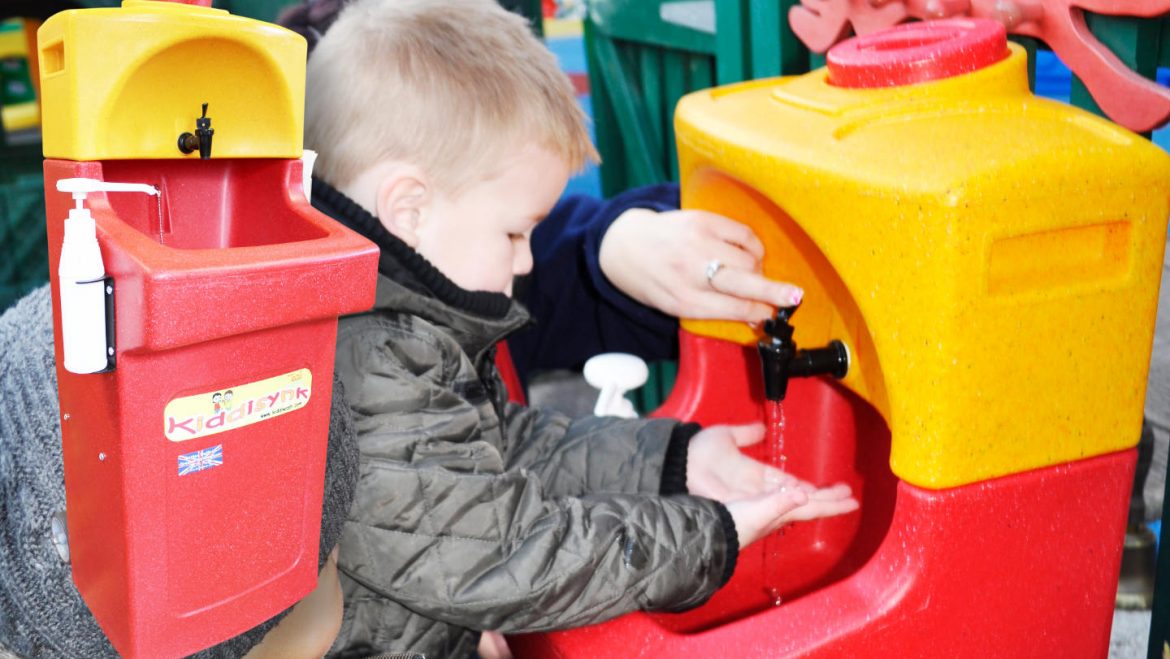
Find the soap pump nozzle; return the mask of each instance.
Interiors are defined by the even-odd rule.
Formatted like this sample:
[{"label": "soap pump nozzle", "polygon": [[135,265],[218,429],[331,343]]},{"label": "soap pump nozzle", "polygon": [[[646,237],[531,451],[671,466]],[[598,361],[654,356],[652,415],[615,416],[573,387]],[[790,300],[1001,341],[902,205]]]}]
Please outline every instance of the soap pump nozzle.
[{"label": "soap pump nozzle", "polygon": [[211,127],[211,119],[207,117],[208,103],[202,103],[202,116],[196,119],[196,128],[194,132],[183,132],[178,139],[178,147],[182,153],[189,154],[199,150],[200,159],[209,159],[211,154],[214,131]]},{"label": "soap pump nozzle", "polygon": [[765,397],[771,401],[780,401],[785,398],[789,380],[794,377],[807,377],[817,375],[831,375],[837,379],[847,375],[849,361],[848,350],[840,340],[833,340],[825,347],[805,350],[798,349],[793,339],[794,328],[789,322],[797,306],[778,308],[775,318],[765,321],[764,328],[766,336],[758,345],[763,370]]},{"label": "soap pump nozzle", "polygon": [[145,184],[111,183],[89,178],[68,178],[57,181],[57,190],[72,194],[75,204],[64,223],[64,235],[58,270],[62,345],[65,369],[72,373],[85,374],[110,370],[114,355],[110,305],[114,284],[107,279],[96,234],[95,221],[85,203],[87,195],[94,192],[141,192],[157,196],[158,189]]}]

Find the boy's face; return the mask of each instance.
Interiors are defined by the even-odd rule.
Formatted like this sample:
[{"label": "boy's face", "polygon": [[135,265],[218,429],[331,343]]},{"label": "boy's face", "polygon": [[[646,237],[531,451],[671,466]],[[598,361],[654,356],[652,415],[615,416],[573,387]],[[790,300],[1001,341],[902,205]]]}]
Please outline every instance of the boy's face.
[{"label": "boy's face", "polygon": [[558,155],[540,146],[529,144],[501,161],[496,175],[489,179],[475,183],[453,197],[437,192],[418,227],[416,250],[459,286],[468,290],[497,292],[511,295],[513,277],[528,273],[532,268],[530,237],[534,228],[549,212],[562,193],[570,173],[567,163]]}]

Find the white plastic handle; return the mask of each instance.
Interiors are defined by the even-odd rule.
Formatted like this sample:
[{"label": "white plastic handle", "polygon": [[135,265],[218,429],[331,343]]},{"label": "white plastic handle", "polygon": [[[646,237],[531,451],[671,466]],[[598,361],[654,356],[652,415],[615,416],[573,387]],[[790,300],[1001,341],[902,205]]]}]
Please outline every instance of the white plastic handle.
[{"label": "white plastic handle", "polygon": [[583,374],[589,384],[600,391],[593,413],[598,416],[616,416],[624,418],[636,418],[637,414],[631,402],[625,398],[624,394],[645,384],[648,378],[648,367],[643,360],[633,355],[622,353],[605,353],[591,358],[585,363]]}]

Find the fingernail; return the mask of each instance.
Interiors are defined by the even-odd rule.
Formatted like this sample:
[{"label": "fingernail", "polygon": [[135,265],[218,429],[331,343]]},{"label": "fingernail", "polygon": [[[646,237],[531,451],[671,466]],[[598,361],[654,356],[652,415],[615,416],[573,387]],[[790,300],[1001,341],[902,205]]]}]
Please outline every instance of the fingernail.
[{"label": "fingernail", "polygon": [[792,294],[792,304],[796,305],[800,303],[803,297],[803,291],[798,290]]}]

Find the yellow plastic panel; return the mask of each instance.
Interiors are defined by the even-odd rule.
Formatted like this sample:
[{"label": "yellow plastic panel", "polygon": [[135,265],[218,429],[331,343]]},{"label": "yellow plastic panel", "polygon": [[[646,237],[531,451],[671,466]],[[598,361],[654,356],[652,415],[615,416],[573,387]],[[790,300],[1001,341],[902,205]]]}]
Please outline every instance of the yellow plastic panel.
[{"label": "yellow plastic panel", "polygon": [[210,8],[149,0],[125,0],[121,8],[72,10],[55,14],[38,30],[38,42],[42,92],[44,156],[76,160],[167,158],[198,158],[200,154],[182,154],[177,145],[179,134],[193,129],[205,102],[214,132],[212,158],[264,157],[297,158],[302,154],[303,109],[306,43],[302,37],[282,28]]},{"label": "yellow plastic panel", "polygon": [[[1123,449],[1135,445],[1139,432],[1170,197],[1170,157],[1144,139],[1070,106],[1033,97],[1027,90],[1025,53],[1013,46],[1011,57],[986,69],[943,81],[892,89],[853,90],[830,87],[822,70],[798,77],[748,83],[690,95],[680,103],[676,117],[684,206],[725,213],[751,224],[766,245],[765,274],[804,286],[807,300],[793,319],[798,346],[815,347],[837,338],[849,345],[852,365],[844,383],[881,411],[892,429],[892,470],[906,481],[927,488],[950,487]],[[757,339],[743,324],[683,321],[689,331],[746,343]]]}]

